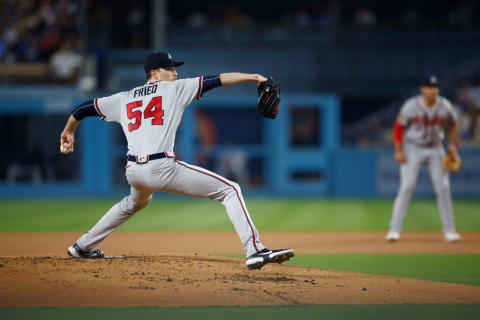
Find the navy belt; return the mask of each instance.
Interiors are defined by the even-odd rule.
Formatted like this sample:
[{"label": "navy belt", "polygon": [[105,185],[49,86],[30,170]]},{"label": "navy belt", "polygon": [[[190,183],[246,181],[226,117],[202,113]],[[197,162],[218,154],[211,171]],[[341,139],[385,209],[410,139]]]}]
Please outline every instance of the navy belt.
[{"label": "navy belt", "polygon": [[127,158],[128,161],[135,162],[138,164],[145,164],[149,162],[150,160],[154,160],[166,158],[170,158],[169,157],[165,152],[160,152],[162,153],[157,153],[148,155],[143,157],[140,157],[132,155],[128,155]]},{"label": "navy belt", "polygon": [[436,147],[440,144],[437,142],[426,142],[428,143],[420,144],[418,146],[426,148],[431,148]]}]

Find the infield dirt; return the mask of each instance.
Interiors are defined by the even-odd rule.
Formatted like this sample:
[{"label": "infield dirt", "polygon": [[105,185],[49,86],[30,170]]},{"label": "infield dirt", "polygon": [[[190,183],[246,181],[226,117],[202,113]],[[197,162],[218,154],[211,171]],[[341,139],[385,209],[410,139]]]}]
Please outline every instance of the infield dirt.
[{"label": "infield dirt", "polygon": [[[66,257],[65,249],[79,234],[28,234],[2,233],[0,237],[0,281],[0,306],[181,306],[236,305],[321,304],[382,304],[405,303],[480,303],[480,287],[313,268],[271,264],[258,271],[246,270],[244,259],[238,259],[209,256],[204,253],[241,253],[241,247],[234,234],[180,234],[172,233],[152,234],[117,233],[108,238],[102,245],[108,255],[128,255],[124,258],[95,260],[74,260]],[[478,253],[478,233],[464,234],[464,242],[453,244],[442,243],[440,234],[407,234],[404,243],[385,244],[379,233],[371,236],[353,233],[348,240],[340,243],[338,251],[345,253],[347,241],[352,244],[351,253],[362,253],[358,243],[369,243],[372,236],[375,240],[374,251],[403,251],[409,247],[414,247],[415,253],[421,251],[413,239],[423,240],[425,253],[436,247],[434,254],[444,249],[447,253],[459,252]],[[332,240],[315,233],[306,233],[304,238],[298,234],[285,233],[279,238],[280,234],[267,234],[263,237],[265,242],[283,245],[289,238],[293,248],[298,247],[297,253],[317,253]],[[167,251],[177,250],[181,252],[188,248],[193,252],[202,252],[202,254],[172,254]],[[154,248],[166,251],[162,254],[155,252]],[[234,252],[222,250],[234,246]]]}]

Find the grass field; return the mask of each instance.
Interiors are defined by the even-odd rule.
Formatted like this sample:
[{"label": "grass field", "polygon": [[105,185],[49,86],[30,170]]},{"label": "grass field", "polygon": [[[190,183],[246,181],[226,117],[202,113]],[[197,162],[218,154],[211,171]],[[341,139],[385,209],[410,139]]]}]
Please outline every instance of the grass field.
[{"label": "grass field", "polygon": [[[97,308],[64,309],[58,308],[0,308],[0,319],[65,319],[99,319],[111,318],[120,319],[157,318],[238,319],[252,318],[273,319],[285,318],[320,319],[480,319],[480,304],[436,305],[319,305],[276,307],[217,307],[195,308],[123,308],[119,309]],[[386,230],[389,223],[392,200],[319,200],[311,199],[281,200],[247,199],[247,205],[257,227],[263,231],[367,231]],[[299,255],[292,260],[292,264],[358,272],[380,274],[480,286],[480,255],[352,255]],[[0,232],[32,231],[37,232],[62,231],[86,231],[119,199],[104,200],[38,201],[1,201],[0,206]],[[204,200],[194,201],[156,200],[121,227],[120,231],[160,231],[164,230],[201,231],[233,231],[232,226],[222,206],[215,202]],[[435,200],[416,200],[411,205],[404,225],[406,230],[441,231],[441,226]],[[454,203],[456,222],[458,231],[480,231],[480,201],[461,200]]]},{"label": "grass field", "polygon": [[290,263],[292,264],[330,269],[402,277],[453,283],[480,286],[480,255],[437,255],[433,254],[415,255],[358,255],[350,254],[348,255],[299,255]]},{"label": "grass field", "polygon": [[[305,199],[286,200],[276,199],[271,200],[247,199],[248,209],[258,229],[264,231],[371,231],[388,229],[392,205],[392,200],[327,200]],[[0,231],[86,231],[112,206],[120,199],[111,200],[53,201],[0,201]],[[151,204],[134,216],[118,230],[125,231],[157,231],[166,230],[219,231],[231,231],[233,228],[222,205],[214,201],[202,200],[154,200]],[[441,231],[441,224],[435,201],[431,200],[417,200],[412,203],[404,224],[404,230]],[[461,231],[473,231],[480,230],[480,201],[464,200],[454,202],[457,229]]]},{"label": "grass field", "polygon": [[133,320],[142,319],[196,319],[200,320],[219,319],[239,320],[252,319],[272,320],[285,319],[326,319],[330,320],[345,319],[387,319],[391,320],[420,319],[450,320],[455,319],[478,319],[480,315],[480,309],[478,305],[472,304],[434,304],[418,305],[407,304],[403,305],[307,305],[285,306],[219,307],[150,308],[22,308],[6,308],[0,309],[0,315],[3,320],[43,319],[54,320],[60,320],[67,319],[72,320],[81,319],[98,320],[111,319]]}]

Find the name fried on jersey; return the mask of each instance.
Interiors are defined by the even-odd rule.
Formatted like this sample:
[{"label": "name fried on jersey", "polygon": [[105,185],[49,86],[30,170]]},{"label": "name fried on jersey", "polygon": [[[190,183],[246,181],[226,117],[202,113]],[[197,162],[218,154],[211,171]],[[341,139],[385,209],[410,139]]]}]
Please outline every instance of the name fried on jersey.
[{"label": "name fried on jersey", "polygon": [[157,92],[157,89],[158,85],[156,84],[152,85],[147,85],[143,87],[138,88],[134,90],[134,98],[149,95]]}]

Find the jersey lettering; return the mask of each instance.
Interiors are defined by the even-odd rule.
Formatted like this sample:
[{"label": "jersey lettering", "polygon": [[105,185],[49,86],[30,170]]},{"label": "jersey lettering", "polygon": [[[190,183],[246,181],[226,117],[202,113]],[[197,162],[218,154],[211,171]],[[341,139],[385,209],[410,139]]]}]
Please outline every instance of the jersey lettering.
[{"label": "jersey lettering", "polygon": [[151,85],[142,87],[143,88],[135,89],[134,92],[134,98],[142,96],[150,95],[151,94],[156,93],[158,85],[156,84],[152,86]]},{"label": "jersey lettering", "polygon": [[429,107],[423,101],[420,95],[407,100],[401,108],[400,115],[397,119],[401,125],[405,126],[404,138],[409,141],[420,146],[428,144],[435,145],[441,143],[445,136],[445,130],[449,124],[454,124],[456,120],[457,116],[455,111],[448,100],[440,96],[438,96],[434,105]]},{"label": "jersey lettering", "polygon": [[[145,119],[152,118],[152,125],[163,125],[163,120],[164,112],[162,108],[162,97],[162,96],[151,98],[151,100],[145,109],[143,114]],[[134,108],[138,108],[142,106],[142,100],[141,100],[126,104],[127,110],[127,115],[129,119],[135,119],[134,123],[129,123],[128,126],[129,131],[131,132],[138,129],[141,125],[142,117],[142,111],[138,110],[133,111]]]}]

